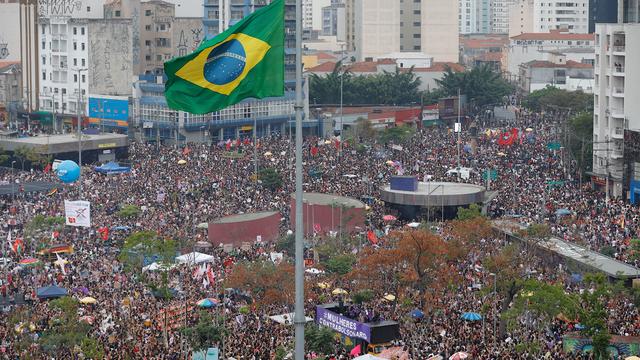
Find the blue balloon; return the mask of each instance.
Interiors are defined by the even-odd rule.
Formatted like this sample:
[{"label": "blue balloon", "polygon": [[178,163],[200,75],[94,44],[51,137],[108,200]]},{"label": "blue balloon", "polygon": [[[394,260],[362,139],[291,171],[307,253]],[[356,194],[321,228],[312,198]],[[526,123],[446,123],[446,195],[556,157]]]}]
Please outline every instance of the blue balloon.
[{"label": "blue balloon", "polygon": [[80,176],[80,167],[73,161],[69,160],[65,160],[59,164],[56,170],[56,174],[60,180],[64,183],[71,183],[77,180]]}]

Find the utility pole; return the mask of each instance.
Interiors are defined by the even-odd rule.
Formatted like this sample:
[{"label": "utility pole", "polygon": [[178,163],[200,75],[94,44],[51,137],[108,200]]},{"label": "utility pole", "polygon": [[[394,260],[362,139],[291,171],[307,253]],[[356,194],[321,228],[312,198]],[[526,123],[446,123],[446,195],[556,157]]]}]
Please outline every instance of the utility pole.
[{"label": "utility pole", "polygon": [[295,148],[296,152],[295,161],[296,161],[295,178],[295,311],[294,315],[295,337],[295,360],[304,360],[305,356],[304,329],[306,322],[304,311],[304,283],[303,230],[303,191],[302,152],[302,113],[304,105],[302,95],[302,0],[296,0],[296,12],[295,16],[296,22],[295,38],[296,50],[296,83],[295,92],[296,144]]},{"label": "utility pole", "polygon": [[76,110],[77,112],[77,124],[78,146],[78,164],[80,168],[80,173],[78,181],[79,200],[82,200],[82,130],[81,132],[82,125],[82,121],[81,117],[82,111],[81,73],[89,70],[85,68],[86,69],[76,69],[77,74],[78,86],[78,98]]},{"label": "utility pole", "polygon": [[458,169],[457,174],[458,181],[460,181],[461,175],[461,161],[460,157],[461,157],[460,151],[461,133],[462,128],[460,120],[461,105],[460,90],[459,88],[458,90],[458,103],[457,122],[457,126],[455,127],[457,130],[457,171]]}]

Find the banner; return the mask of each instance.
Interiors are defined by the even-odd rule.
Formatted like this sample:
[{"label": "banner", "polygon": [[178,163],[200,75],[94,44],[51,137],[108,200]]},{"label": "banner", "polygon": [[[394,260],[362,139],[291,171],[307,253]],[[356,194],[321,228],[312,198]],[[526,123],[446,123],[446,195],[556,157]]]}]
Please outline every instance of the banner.
[{"label": "banner", "polygon": [[90,212],[90,202],[86,201],[69,201],[65,200],[65,217],[66,225],[72,226],[87,227],[91,227]]},{"label": "banner", "polygon": [[316,322],[320,325],[328,327],[339,333],[340,333],[349,337],[362,339],[370,343],[371,335],[371,330],[368,325],[343,316],[324,308],[320,306],[316,306]]}]

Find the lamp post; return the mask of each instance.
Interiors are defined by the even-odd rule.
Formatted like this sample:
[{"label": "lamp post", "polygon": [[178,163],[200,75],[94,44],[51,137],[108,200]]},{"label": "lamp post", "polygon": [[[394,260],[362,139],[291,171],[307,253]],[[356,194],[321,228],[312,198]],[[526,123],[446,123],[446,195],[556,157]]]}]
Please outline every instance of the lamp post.
[{"label": "lamp post", "polygon": [[12,185],[11,189],[12,193],[12,205],[15,201],[15,186],[14,169],[14,165],[16,162],[15,160],[11,162],[11,181]]},{"label": "lamp post", "polygon": [[78,99],[76,108],[77,118],[77,124],[78,146],[78,164],[80,168],[80,174],[78,180],[79,201],[82,199],[82,139],[81,122],[82,106],[81,77],[81,73],[89,70],[85,68],[83,69],[76,69],[77,74],[78,86]]}]

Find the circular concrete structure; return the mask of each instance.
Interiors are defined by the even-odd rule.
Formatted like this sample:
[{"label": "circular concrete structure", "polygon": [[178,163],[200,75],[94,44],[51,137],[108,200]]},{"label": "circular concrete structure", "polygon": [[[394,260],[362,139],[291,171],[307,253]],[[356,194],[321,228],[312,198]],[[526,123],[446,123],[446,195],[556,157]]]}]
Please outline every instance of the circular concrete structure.
[{"label": "circular concrete structure", "polygon": [[[418,187],[416,192],[410,191],[392,190],[389,185],[383,186],[380,190],[380,196],[382,200],[389,205],[398,209],[406,218],[410,219],[417,218],[419,213],[424,209],[435,209],[441,213],[437,217],[449,218],[454,217],[457,211],[457,207],[465,207],[471,204],[480,204],[484,202],[485,196],[485,188],[478,185],[464,183],[444,182],[418,182]],[[427,216],[437,216],[432,212],[427,212]]]},{"label": "circular concrete structure", "polygon": [[259,212],[234,215],[219,218],[208,224],[208,237],[210,242],[215,245],[224,244],[232,244],[235,246],[240,246],[245,242],[254,243],[259,235],[263,242],[276,241],[279,235],[279,228],[281,220],[280,212],[274,211]]},{"label": "circular concrete structure", "polygon": [[[346,232],[350,233],[364,228],[365,214],[365,204],[358,200],[334,194],[308,193],[303,193],[303,226],[305,235],[322,234],[330,232]],[[291,194],[291,225],[295,224],[295,194]]]}]

